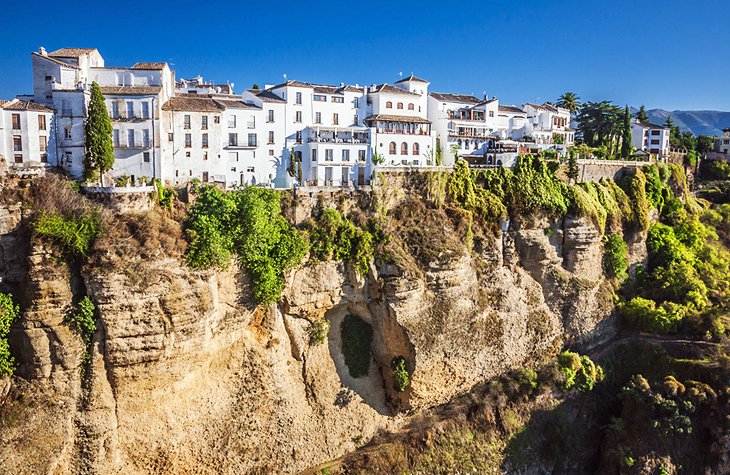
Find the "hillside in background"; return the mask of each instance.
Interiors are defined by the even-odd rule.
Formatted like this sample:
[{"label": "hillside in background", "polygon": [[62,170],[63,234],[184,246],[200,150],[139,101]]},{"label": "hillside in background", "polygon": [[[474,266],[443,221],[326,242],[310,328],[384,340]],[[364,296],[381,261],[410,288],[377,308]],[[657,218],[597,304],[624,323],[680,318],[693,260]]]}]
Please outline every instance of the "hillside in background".
[{"label": "hillside in background", "polygon": [[[721,135],[722,129],[730,127],[730,112],[716,111],[668,111],[661,109],[652,109],[647,111],[651,122],[658,124],[664,124],[671,114],[672,121],[679,126],[682,131],[690,130],[694,135],[705,135],[714,136]],[[639,109],[631,107],[632,113],[634,113]]]}]

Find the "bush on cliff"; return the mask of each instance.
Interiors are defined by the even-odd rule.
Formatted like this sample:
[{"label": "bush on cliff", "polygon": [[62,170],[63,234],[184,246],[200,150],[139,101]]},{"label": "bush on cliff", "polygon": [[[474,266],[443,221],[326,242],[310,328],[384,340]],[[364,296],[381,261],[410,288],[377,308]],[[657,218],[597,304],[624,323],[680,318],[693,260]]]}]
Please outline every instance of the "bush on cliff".
[{"label": "bush on cliff", "polygon": [[309,224],[309,231],[310,253],[313,258],[320,260],[336,260],[351,261],[359,274],[363,276],[367,274],[374,251],[374,247],[380,236],[374,228],[375,223],[371,222],[364,228],[356,226],[353,221],[343,216],[335,208],[325,208],[317,219]]},{"label": "bush on cliff", "polygon": [[67,323],[81,336],[87,348],[91,343],[92,337],[96,330],[95,306],[88,296],[85,296],[75,307],[69,314],[66,319]]},{"label": "bush on cliff", "polygon": [[612,234],[607,237],[604,246],[604,266],[609,276],[623,281],[628,276],[627,272],[628,266],[628,247],[621,234]]},{"label": "bush on cliff", "polygon": [[304,236],[287,222],[281,213],[279,192],[267,188],[251,187],[238,191],[224,193],[214,187],[207,187],[202,190],[191,211],[188,221],[188,232],[190,244],[186,257],[190,266],[197,269],[226,268],[232,255],[236,254],[250,275],[253,292],[259,303],[268,304],[278,300],[284,287],[284,272],[299,264],[307,249],[307,242]]},{"label": "bush on cliff", "polygon": [[589,391],[593,389],[596,384],[604,379],[604,372],[600,365],[596,365],[588,356],[565,350],[557,358],[558,367],[563,377],[561,385],[564,390],[569,390],[574,388],[580,391]]},{"label": "bush on cliff", "polygon": [[14,359],[11,354],[7,338],[12,324],[19,317],[19,307],[15,305],[10,294],[0,293],[0,378],[11,376],[15,369],[15,364]]},{"label": "bush on cliff", "polygon": [[92,210],[84,214],[61,214],[50,212],[42,212],[33,220],[32,227],[36,234],[46,238],[60,247],[66,254],[74,256],[82,256],[87,254],[95,240],[101,234],[101,221],[98,211]]}]

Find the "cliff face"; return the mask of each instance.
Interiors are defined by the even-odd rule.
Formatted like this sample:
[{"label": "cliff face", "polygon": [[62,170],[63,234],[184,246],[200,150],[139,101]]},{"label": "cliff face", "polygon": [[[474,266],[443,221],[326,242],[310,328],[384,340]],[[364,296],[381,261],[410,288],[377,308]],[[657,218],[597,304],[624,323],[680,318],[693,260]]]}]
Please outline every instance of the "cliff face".
[{"label": "cliff face", "polygon": [[[347,264],[332,262],[309,263],[289,273],[281,304],[263,308],[253,306],[245,274],[234,264],[224,271],[193,272],[179,258],[159,256],[118,265],[69,267],[36,240],[22,260],[3,245],[20,222],[19,209],[1,209],[4,276],[14,273],[27,281],[24,317],[11,333],[11,344],[20,366],[0,415],[0,471],[19,473],[160,473],[197,473],[294,472],[352,450],[382,430],[396,430],[406,422],[408,412],[444,403],[490,377],[548,355],[565,339],[588,346],[612,336],[614,330],[612,288],[602,275],[602,236],[588,220],[569,217],[557,221],[544,218],[514,222],[505,236],[487,237],[474,250],[461,249],[433,260],[418,274],[395,262],[373,263],[367,276],[361,277]],[[347,314],[358,316],[373,327],[372,359],[368,376],[352,378],[343,357],[342,323]],[[100,320],[87,364],[82,341],[63,321],[75,295],[83,290],[96,302]],[[401,394],[393,389],[391,360],[402,355],[412,376],[409,388]],[[331,324],[324,343],[311,339],[312,324],[324,318]]]}]

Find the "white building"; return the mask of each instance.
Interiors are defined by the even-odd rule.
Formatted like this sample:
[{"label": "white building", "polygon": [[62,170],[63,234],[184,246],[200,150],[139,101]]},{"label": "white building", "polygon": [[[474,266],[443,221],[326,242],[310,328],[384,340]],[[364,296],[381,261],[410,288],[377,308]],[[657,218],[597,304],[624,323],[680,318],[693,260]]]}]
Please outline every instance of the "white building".
[{"label": "white building", "polygon": [[14,99],[9,101],[0,101],[0,162],[4,160],[7,166],[14,169],[44,168],[57,165],[48,157],[52,155],[51,151],[56,147],[55,117],[52,109],[33,102]]},{"label": "white building", "polygon": [[42,47],[39,52],[32,54],[34,90],[34,101],[54,109],[57,120],[56,127],[58,134],[57,146],[49,151],[51,163],[61,165],[71,176],[80,177],[83,172],[84,144],[84,123],[92,82],[98,82],[106,99],[106,105],[112,119],[115,161],[111,176],[118,177],[125,174],[136,179],[143,176],[150,178],[161,176],[160,125],[161,107],[174,93],[174,75],[166,63],[140,63],[124,68],[105,67],[104,60],[97,49],[89,48],[63,48],[48,54]]},{"label": "white building", "polygon": [[632,119],[631,127],[632,139],[632,146],[647,153],[659,158],[664,158],[669,154],[670,146],[670,129],[665,126],[657,125],[646,122],[641,122],[637,119]]},{"label": "white building", "polygon": [[364,122],[371,128],[371,145],[384,160],[383,166],[422,166],[435,165],[435,135],[431,129],[431,122],[428,118],[428,90],[429,82],[412,75],[399,81],[393,85],[385,84],[369,86],[366,95],[367,116]]},{"label": "white building", "polygon": [[730,128],[725,128],[727,129],[723,129],[723,135],[718,137],[714,137],[714,152],[721,153],[726,155],[730,154]]},{"label": "white building", "polygon": [[524,135],[532,137],[533,142],[542,150],[553,149],[563,156],[567,153],[567,148],[573,144],[575,132],[570,127],[571,120],[570,111],[547,103],[542,105],[527,103],[522,106],[527,116],[527,120],[525,126]]}]

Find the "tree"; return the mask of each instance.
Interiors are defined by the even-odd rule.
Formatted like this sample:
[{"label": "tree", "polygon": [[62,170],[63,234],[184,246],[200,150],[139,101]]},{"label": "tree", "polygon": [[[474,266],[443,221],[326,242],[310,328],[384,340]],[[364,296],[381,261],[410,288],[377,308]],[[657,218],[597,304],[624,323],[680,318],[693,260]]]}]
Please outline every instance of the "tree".
[{"label": "tree", "polygon": [[436,137],[435,156],[435,165],[440,167],[443,163],[442,154],[442,149],[441,145],[440,138]]},{"label": "tree", "polygon": [[577,151],[571,149],[569,152],[568,165],[568,169],[567,176],[570,184],[571,179],[573,183],[576,183],[579,176],[579,170],[577,162]]},{"label": "tree", "polygon": [[289,166],[287,170],[288,173],[293,179],[296,175],[297,169],[297,165],[296,153],[294,149],[292,147],[290,154],[290,161]]},{"label": "tree", "polygon": [[640,122],[644,123],[649,122],[649,119],[648,114],[644,105],[641,105],[637,113],[636,112],[636,117]]},{"label": "tree", "polygon": [[714,145],[714,141],[713,137],[708,136],[704,135],[699,135],[697,138],[697,144],[696,149],[698,153],[703,154],[713,150]]},{"label": "tree", "polygon": [[581,105],[579,101],[580,98],[573,92],[566,92],[559,97],[556,103],[557,106],[568,110],[573,114],[577,113]]},{"label": "tree", "polygon": [[254,83],[252,87],[253,90],[260,90],[260,88],[258,84]]},{"label": "tree", "polygon": [[582,105],[577,116],[578,128],[585,144],[591,147],[605,147],[608,154],[615,155],[618,151],[619,142],[622,135],[623,119],[623,112],[619,107],[612,104],[608,101],[600,102],[588,102]]},{"label": "tree", "polygon": [[105,99],[98,84],[93,82],[91,88],[91,95],[88,107],[88,113],[85,123],[85,143],[84,180],[94,180],[99,173],[102,187],[104,185],[103,178],[104,173],[111,169],[114,164],[114,155],[112,134],[113,130],[111,122],[105,103]]},{"label": "tree", "polygon": [[631,116],[628,104],[625,108],[623,123],[622,135],[621,152],[621,158],[627,159],[631,156],[632,146],[631,123]]}]

